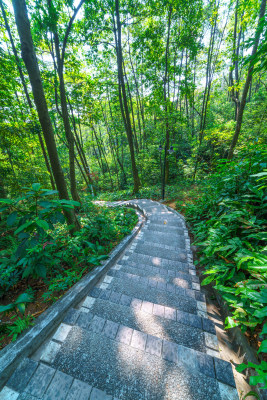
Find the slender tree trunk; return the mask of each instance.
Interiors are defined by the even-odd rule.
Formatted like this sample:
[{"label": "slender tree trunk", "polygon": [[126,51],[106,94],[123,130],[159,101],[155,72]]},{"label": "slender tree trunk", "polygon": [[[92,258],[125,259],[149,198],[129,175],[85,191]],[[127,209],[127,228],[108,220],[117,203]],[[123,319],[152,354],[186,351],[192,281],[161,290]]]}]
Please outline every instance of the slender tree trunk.
[{"label": "slender tree trunk", "polygon": [[[41,78],[37,59],[32,38],[25,0],[12,0],[16,22],[21,44],[22,57],[27,69],[32,87],[34,100],[36,107],[39,119],[43,132],[56,184],[60,199],[69,199],[66,183],[58,156],[54,135],[52,123],[49,114]],[[75,230],[79,230],[79,225],[73,209],[68,211],[64,211],[69,225],[73,225]]]},{"label": "slender tree trunk", "polygon": [[[251,60],[249,67],[243,91],[236,123],[235,131],[230,147],[228,155],[228,160],[232,160],[233,156],[234,149],[238,141],[242,125],[243,115],[246,103],[247,96],[252,79],[252,77],[254,66]],[[255,34],[254,43],[251,56],[252,56],[252,61],[257,51],[261,33],[262,31],[262,26],[261,22],[264,17],[266,8],[266,0],[262,0],[261,3],[258,23]]]},{"label": "slender tree trunk", "polygon": [[[11,31],[6,14],[4,6],[2,0],[0,0],[0,5],[5,25],[10,41],[12,49],[15,59],[19,74],[26,98],[28,105],[31,111],[33,109],[33,105],[29,95],[23,72],[21,66],[19,57],[13,39]],[[47,155],[40,128],[39,124],[35,124],[37,125],[35,126],[38,136],[42,151],[47,169],[49,174],[51,185],[53,190],[55,190],[55,185],[51,168]]]},{"label": "slender tree trunk", "polygon": [[[172,6],[170,6],[168,14],[168,22],[167,39],[165,53],[165,71],[163,85],[164,92],[165,114],[165,120],[166,138],[165,145],[167,150],[169,150],[170,142],[170,136],[169,115],[169,92],[167,97],[167,86],[169,79],[168,80],[169,60],[169,54],[170,32],[171,24],[172,10]],[[168,182],[169,174],[169,161],[167,156],[167,152],[165,150],[165,157],[164,164],[166,165],[165,172],[165,176],[164,178],[166,183]]]},{"label": "slender tree trunk", "polygon": [[134,182],[134,187],[133,192],[136,193],[139,191],[140,185],[140,181],[136,164],[133,140],[133,135],[128,106],[127,102],[127,98],[124,80],[123,73],[123,58],[122,54],[121,31],[121,26],[119,6],[119,0],[115,0],[115,8],[117,27],[117,33],[115,30],[114,32],[116,44],[117,56],[118,77],[119,89],[119,94],[121,90],[120,104],[122,116],[125,112],[125,118],[124,120],[127,137],[130,150],[131,161],[133,178]]}]

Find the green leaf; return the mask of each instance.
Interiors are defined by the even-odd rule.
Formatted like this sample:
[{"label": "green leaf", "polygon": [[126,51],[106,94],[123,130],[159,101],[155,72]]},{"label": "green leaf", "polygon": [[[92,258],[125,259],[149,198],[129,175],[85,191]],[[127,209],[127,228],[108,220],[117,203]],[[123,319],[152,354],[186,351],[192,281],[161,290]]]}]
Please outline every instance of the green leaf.
[{"label": "green leaf", "polygon": [[59,192],[56,190],[47,190],[43,192],[42,195],[42,196],[46,196],[56,194]]},{"label": "green leaf", "polygon": [[267,340],[264,340],[261,344],[260,349],[259,347],[258,353],[263,353],[261,352],[267,353]]},{"label": "green leaf", "polygon": [[13,200],[9,199],[0,199],[0,203],[8,204],[12,204],[13,202]]},{"label": "green leaf", "polygon": [[33,299],[33,295],[29,293],[25,292],[25,293],[20,294],[16,300],[15,300],[14,304],[25,303],[31,302]]},{"label": "green leaf", "polygon": [[40,187],[41,189],[41,184],[39,183],[33,183],[32,186],[32,190],[36,192],[39,191]]},{"label": "green leaf", "polygon": [[259,395],[255,392],[254,391],[250,391],[250,392],[246,394],[243,398],[243,400],[244,400],[248,397],[250,396],[254,396],[257,400],[261,400],[260,399]]},{"label": "green leaf", "polygon": [[19,303],[18,305],[17,303],[17,307],[19,311],[23,314],[25,313],[25,309],[26,309],[25,303]]},{"label": "green leaf", "polygon": [[228,329],[238,326],[239,324],[237,322],[236,323],[232,317],[227,317],[225,321],[226,326],[224,327],[227,329]]},{"label": "green leaf", "polygon": [[14,309],[14,304],[12,303],[9,304],[4,306],[0,306],[0,313],[4,313],[13,309]]},{"label": "green leaf", "polygon": [[239,372],[243,372],[244,370],[248,368],[248,365],[244,363],[242,363],[236,366],[236,370]]},{"label": "green leaf", "polygon": [[49,224],[44,220],[37,220],[36,223],[39,227],[46,231],[49,229]]},{"label": "green leaf", "polygon": [[17,234],[24,230],[33,224],[33,221],[28,221],[28,222],[20,226],[15,232],[15,234]]},{"label": "green leaf", "polygon": [[18,211],[16,211],[12,212],[8,217],[7,220],[7,224],[8,226],[12,226],[15,222],[17,218],[18,213],[16,212]]}]

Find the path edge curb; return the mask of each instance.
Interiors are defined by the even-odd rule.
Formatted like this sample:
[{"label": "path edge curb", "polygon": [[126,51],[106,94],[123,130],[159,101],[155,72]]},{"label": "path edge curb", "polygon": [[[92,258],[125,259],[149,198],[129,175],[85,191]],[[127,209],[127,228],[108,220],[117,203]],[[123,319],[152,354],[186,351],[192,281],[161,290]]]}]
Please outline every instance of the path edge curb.
[{"label": "path edge curb", "polygon": [[136,209],[138,217],[138,222],[129,235],[124,238],[111,252],[107,260],[101,265],[97,267],[92,271],[87,274],[64,294],[57,302],[52,305],[41,315],[37,319],[35,325],[24,333],[17,341],[6,346],[0,353],[0,389],[2,388],[15,369],[24,357],[27,357],[31,354],[44,342],[46,337],[51,334],[57,324],[63,320],[67,312],[71,307],[75,307],[90,291],[108,270],[115,264],[117,260],[142,228],[147,219],[146,214],[142,208],[135,204],[128,204],[127,202],[122,205]]}]

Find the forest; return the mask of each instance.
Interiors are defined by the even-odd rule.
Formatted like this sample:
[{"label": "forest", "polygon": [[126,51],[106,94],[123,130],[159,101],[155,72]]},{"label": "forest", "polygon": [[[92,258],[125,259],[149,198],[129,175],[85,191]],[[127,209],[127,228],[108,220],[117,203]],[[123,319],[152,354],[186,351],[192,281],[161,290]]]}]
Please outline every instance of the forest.
[{"label": "forest", "polygon": [[[163,201],[184,215],[197,248],[196,261],[203,275],[202,285],[212,285],[228,305],[231,314],[225,322],[226,330],[239,325],[257,353],[259,363],[247,365],[254,371],[250,384],[267,389],[267,277],[266,257],[267,99],[267,29],[266,0],[53,0],[0,0],[0,270],[1,322],[0,327],[1,349],[34,323],[34,319],[85,274],[107,257],[111,250],[137,224],[137,217],[133,210],[120,207],[110,208],[100,207],[96,202],[145,198]],[[240,364],[239,371],[246,369],[247,364]]]}]

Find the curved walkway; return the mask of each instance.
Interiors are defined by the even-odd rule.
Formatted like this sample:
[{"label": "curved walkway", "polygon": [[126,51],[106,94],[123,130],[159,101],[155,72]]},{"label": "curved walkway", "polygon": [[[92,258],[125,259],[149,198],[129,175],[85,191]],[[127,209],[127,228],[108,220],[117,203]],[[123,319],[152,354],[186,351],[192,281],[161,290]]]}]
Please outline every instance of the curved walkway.
[{"label": "curved walkway", "polygon": [[115,266],[111,268],[103,279],[91,292],[77,309],[71,309],[46,346],[42,348],[30,358],[26,358],[10,379],[0,394],[0,400],[37,400],[117,400],[238,400],[231,364],[220,359],[216,334],[213,323],[208,319],[205,297],[201,292],[198,278],[193,264],[189,238],[183,218],[173,211],[169,211],[164,205],[148,200],[135,200],[127,203],[137,204],[146,212],[147,220],[144,226],[129,248]]}]

